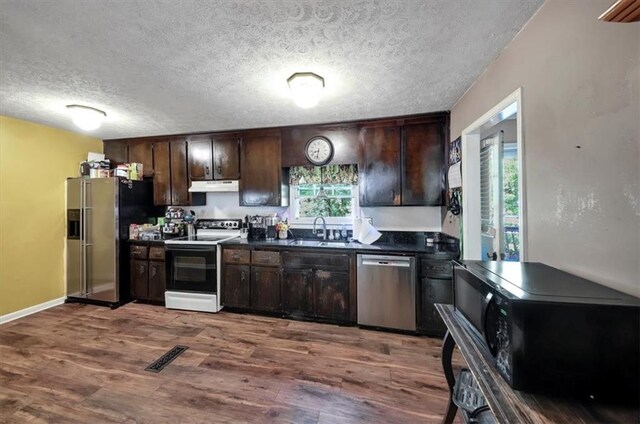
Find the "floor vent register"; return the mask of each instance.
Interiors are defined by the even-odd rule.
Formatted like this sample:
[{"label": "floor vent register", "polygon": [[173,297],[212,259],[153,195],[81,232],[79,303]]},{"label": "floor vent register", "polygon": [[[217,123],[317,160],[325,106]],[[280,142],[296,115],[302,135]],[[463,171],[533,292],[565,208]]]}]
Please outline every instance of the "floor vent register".
[{"label": "floor vent register", "polygon": [[188,346],[177,345],[171,349],[157,360],[148,366],[145,370],[146,371],[157,373],[161,371],[174,360],[188,349]]}]

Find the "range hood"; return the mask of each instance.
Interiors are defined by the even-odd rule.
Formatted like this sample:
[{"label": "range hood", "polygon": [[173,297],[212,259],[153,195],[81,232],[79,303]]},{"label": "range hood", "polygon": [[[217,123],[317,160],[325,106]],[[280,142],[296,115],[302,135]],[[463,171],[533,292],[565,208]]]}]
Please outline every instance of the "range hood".
[{"label": "range hood", "polygon": [[192,182],[191,186],[188,191],[191,192],[239,192],[239,182],[236,180],[226,180],[224,181],[196,181]]}]

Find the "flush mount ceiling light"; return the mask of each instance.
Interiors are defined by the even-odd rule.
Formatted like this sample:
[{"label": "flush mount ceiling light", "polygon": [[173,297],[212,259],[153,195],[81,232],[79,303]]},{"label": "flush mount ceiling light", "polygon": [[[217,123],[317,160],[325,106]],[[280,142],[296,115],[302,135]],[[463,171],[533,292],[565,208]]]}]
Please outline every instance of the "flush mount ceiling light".
[{"label": "flush mount ceiling light", "polygon": [[67,105],[67,108],[71,114],[72,120],[75,125],[84,130],[87,131],[95,130],[101,126],[103,121],[106,116],[105,112],[95,108],[81,105]]},{"label": "flush mount ceiling light", "polygon": [[301,108],[310,108],[318,104],[324,84],[324,78],[312,72],[302,72],[298,73],[295,73],[288,78],[287,81],[291,91],[294,102]]}]

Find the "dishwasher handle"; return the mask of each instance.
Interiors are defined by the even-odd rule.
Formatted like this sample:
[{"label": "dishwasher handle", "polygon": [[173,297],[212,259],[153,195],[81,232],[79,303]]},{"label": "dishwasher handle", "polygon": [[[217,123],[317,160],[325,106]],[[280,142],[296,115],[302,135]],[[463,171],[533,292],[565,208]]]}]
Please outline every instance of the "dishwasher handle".
[{"label": "dishwasher handle", "polygon": [[385,259],[363,258],[362,263],[363,266],[381,266],[392,267],[411,268],[411,258]]}]

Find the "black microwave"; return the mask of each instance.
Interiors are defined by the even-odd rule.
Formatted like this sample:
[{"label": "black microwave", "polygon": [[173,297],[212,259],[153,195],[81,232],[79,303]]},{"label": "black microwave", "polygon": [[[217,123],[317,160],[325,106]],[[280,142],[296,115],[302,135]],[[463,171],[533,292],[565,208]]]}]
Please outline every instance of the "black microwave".
[{"label": "black microwave", "polygon": [[637,404],[640,398],[640,299],[625,294],[541,263],[458,261],[453,262],[455,311],[465,319],[485,350],[485,354],[492,357],[499,372],[513,389],[541,393]]}]

